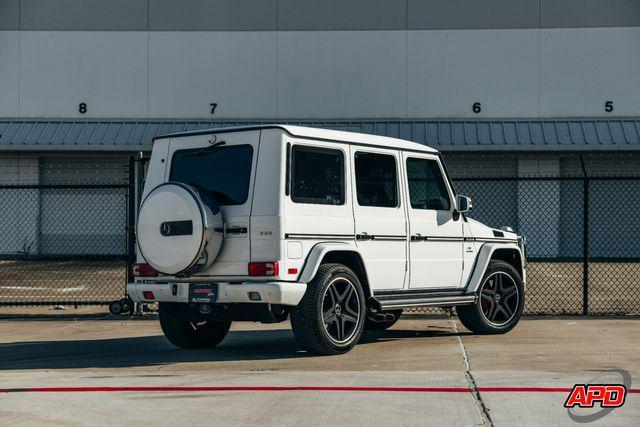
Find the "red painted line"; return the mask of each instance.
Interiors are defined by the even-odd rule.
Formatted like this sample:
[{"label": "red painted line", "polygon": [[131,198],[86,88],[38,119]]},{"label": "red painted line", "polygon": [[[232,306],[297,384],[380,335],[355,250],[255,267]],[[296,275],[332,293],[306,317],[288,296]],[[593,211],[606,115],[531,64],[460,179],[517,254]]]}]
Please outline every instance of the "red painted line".
[{"label": "red painted line", "polygon": [[369,392],[402,392],[425,393],[466,393],[470,391],[468,388],[460,387],[396,387],[342,386],[147,386],[129,387],[125,386],[123,387],[46,387],[24,388],[4,388],[0,389],[0,393],[49,393],[72,392],[170,392],[174,391],[181,392],[195,392],[210,391],[214,392],[227,391],[319,391],[342,392],[358,391]]},{"label": "red painted line", "polygon": [[[479,387],[476,389],[480,392],[506,392],[529,393],[535,392],[552,393],[567,393],[573,390],[572,386],[567,388],[563,387]],[[640,393],[640,389],[632,388],[631,389],[627,389],[627,393],[633,393],[635,394]]]},{"label": "red painted line", "polygon": [[[469,393],[471,389],[463,387],[386,387],[364,386],[146,386],[128,387],[39,387],[17,388],[0,388],[0,393],[49,393],[88,392],[211,392],[234,391],[238,392],[265,391],[315,391],[338,392],[398,392],[421,393]],[[569,393],[573,388],[555,387],[479,387],[478,392],[495,392],[528,393],[536,392],[547,393]],[[640,389],[629,389],[627,393],[640,393]]]}]

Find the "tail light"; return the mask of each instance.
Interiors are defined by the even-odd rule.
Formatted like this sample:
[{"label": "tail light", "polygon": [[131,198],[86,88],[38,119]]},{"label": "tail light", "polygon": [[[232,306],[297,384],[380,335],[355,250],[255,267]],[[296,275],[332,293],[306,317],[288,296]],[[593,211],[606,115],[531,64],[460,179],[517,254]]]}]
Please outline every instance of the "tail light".
[{"label": "tail light", "polygon": [[139,264],[133,264],[131,267],[133,277],[156,277],[159,275],[157,271],[150,266],[151,265],[144,263]]},{"label": "tail light", "polygon": [[277,261],[272,262],[252,262],[248,264],[248,270],[249,276],[277,276],[279,273],[279,267]]}]

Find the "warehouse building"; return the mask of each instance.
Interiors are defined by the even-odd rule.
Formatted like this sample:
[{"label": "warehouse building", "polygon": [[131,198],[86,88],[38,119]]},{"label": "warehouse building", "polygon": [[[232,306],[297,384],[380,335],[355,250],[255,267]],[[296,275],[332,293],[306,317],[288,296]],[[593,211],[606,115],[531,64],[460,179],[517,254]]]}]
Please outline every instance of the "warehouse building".
[{"label": "warehouse building", "polygon": [[[172,0],[0,0],[0,179],[2,206],[0,232],[13,236],[0,246],[1,253],[120,253],[125,212],[117,206],[123,191],[114,188],[110,194],[87,204],[84,193],[65,195],[34,189],[30,203],[16,197],[14,185],[127,184],[129,155],[149,152],[154,136],[171,132],[253,123],[283,122],[394,136],[428,144],[442,151],[454,177],[525,176],[637,175],[640,171],[640,2],[633,0],[199,0],[184,1]],[[88,213],[109,212],[98,239],[88,239],[90,225],[76,218],[74,234],[55,225],[62,208],[78,202]],[[541,223],[529,222],[529,233],[561,222],[563,189],[559,185],[546,189],[549,216]],[[529,208],[516,187],[505,220],[517,224]],[[560,236],[536,250],[538,256],[573,255],[574,248],[562,248]]]}]

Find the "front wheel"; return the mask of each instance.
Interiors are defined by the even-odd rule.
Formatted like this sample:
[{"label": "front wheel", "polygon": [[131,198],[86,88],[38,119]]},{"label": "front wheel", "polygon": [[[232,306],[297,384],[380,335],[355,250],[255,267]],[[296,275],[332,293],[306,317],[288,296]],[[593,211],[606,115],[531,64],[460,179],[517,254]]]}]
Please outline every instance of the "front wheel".
[{"label": "front wheel", "polygon": [[297,307],[291,311],[291,321],[292,329],[298,345],[308,352],[329,355],[346,353],[357,343],[362,334],[365,317],[365,297],[359,280],[353,271],[341,264],[323,264],[319,268],[315,277],[308,285],[307,290]]},{"label": "front wheel", "polygon": [[222,341],[226,336],[229,330],[231,323],[230,321],[197,321],[189,318],[186,313],[181,311],[178,304],[166,303],[159,303],[159,318],[162,329],[166,338],[173,344],[178,347],[189,349],[195,349],[210,348],[214,347]]},{"label": "front wheel", "polygon": [[478,297],[475,303],[471,305],[457,306],[456,310],[461,323],[468,329],[475,333],[484,334],[500,334],[508,332],[515,327],[521,317],[524,306],[524,287],[521,276],[515,268],[506,262],[497,260],[491,260],[478,291]]}]

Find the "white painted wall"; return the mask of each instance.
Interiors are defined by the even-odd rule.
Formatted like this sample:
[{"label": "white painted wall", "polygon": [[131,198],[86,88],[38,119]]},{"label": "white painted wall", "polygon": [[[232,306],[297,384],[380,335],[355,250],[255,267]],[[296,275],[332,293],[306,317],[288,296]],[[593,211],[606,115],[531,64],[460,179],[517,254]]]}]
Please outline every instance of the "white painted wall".
[{"label": "white painted wall", "polygon": [[[21,32],[20,37],[20,113],[22,117],[143,117],[147,115],[147,34],[139,32]],[[83,116],[77,111],[80,102],[87,102],[88,110]]]},{"label": "white painted wall", "polygon": [[[409,32],[407,100],[407,116],[415,118],[433,117],[536,117],[538,113],[538,96],[539,92],[538,71],[539,56],[538,42],[539,30],[501,30],[415,31]],[[475,114],[472,107],[475,102],[480,102],[481,113]]]},{"label": "white painted wall", "polygon": [[406,60],[407,56],[406,31],[304,31],[300,32],[282,32],[278,34],[278,116],[283,117],[303,117],[307,118],[322,117],[336,118],[349,117],[404,117],[406,113]]},{"label": "white painted wall", "polygon": [[[215,117],[228,117],[247,118],[276,116],[276,34],[272,32],[151,32],[149,42],[149,116],[162,118]],[[219,103],[214,115],[210,115],[210,103]]]},{"label": "white painted wall", "polygon": [[[107,118],[195,118],[218,119],[283,118],[473,118],[606,116],[604,101],[614,102],[613,116],[640,116],[640,27],[619,28],[577,28],[553,29],[336,31],[132,32],[108,31],[0,31],[0,117]],[[482,102],[482,112],[476,115],[472,110],[473,102]],[[77,112],[80,101],[89,104],[87,114]],[[219,103],[214,115],[210,114],[210,102]]]},{"label": "white painted wall", "polygon": [[638,116],[640,112],[640,28],[597,28],[567,30],[551,29],[541,30],[541,100],[540,107],[542,117],[605,115],[604,104],[608,99],[614,102],[614,111],[610,113],[615,116]]},{"label": "white painted wall", "polygon": [[0,31],[0,117],[15,117],[19,115],[19,38],[18,32],[12,31]]}]

